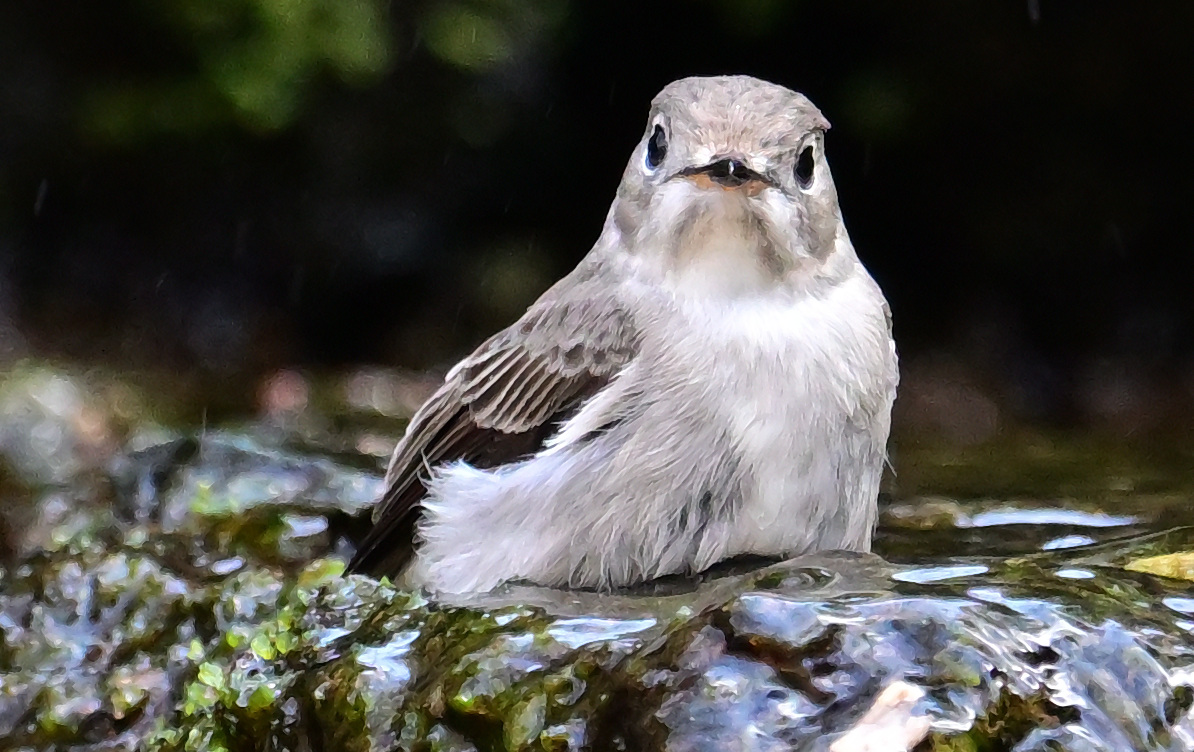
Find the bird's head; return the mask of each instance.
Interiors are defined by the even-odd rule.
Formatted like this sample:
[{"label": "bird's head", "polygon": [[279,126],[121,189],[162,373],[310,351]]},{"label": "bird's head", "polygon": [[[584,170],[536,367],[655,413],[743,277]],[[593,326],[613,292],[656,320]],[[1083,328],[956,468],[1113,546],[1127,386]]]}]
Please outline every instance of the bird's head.
[{"label": "bird's head", "polygon": [[668,85],[654,98],[644,135],[625,170],[609,220],[624,248],[684,290],[735,295],[770,287],[800,286],[832,266],[831,259],[839,251],[852,254],[841,218],[836,192],[824,154],[824,135],[830,123],[806,97],[786,88],[746,76],[685,78]]}]

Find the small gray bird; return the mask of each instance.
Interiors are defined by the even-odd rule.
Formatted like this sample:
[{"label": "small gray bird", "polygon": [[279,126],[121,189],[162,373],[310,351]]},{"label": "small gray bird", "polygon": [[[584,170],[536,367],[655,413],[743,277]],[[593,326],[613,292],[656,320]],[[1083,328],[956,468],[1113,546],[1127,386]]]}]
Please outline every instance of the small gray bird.
[{"label": "small gray bird", "polygon": [[552,586],[611,588],[676,573],[698,572],[737,554],[792,555],[826,549],[869,550],[898,374],[888,308],[881,291],[857,258],[842,219],[823,146],[828,123],[807,97],[744,75],[676,80],[654,99],[644,135],[629,161],[598,241],[577,268],[547,291],[517,322],[489,339],[448,373],[445,383],[413,417],[388,466],[385,493],[349,570],[405,577],[414,584],[445,592],[483,591],[512,579]]}]

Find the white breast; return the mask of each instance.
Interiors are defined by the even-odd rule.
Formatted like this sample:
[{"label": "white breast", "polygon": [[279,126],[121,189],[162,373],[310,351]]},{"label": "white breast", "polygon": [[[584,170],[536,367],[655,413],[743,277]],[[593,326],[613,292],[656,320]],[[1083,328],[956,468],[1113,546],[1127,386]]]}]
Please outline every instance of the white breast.
[{"label": "white breast", "polygon": [[[800,538],[822,517],[833,514],[842,494],[842,464],[859,461],[856,434],[869,429],[874,408],[889,409],[894,387],[894,362],[878,290],[860,267],[858,273],[824,294],[794,300],[777,297],[735,301],[732,305],[701,306],[693,310],[695,330],[703,332],[710,396],[720,419],[726,422],[744,463],[745,507],[728,536],[739,551],[781,552],[800,547]],[[885,417],[878,429],[885,443],[887,427]]]}]

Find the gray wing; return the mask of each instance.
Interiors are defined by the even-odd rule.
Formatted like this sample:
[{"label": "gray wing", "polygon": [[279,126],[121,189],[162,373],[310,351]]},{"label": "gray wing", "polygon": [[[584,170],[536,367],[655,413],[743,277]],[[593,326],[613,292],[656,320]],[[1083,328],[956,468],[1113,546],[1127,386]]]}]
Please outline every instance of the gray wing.
[{"label": "gray wing", "polygon": [[413,553],[414,535],[429,469],[460,459],[482,469],[515,461],[535,453],[579,404],[602,388],[637,353],[638,337],[634,321],[606,278],[603,285],[583,267],[546,292],[519,321],[491,338],[449,372],[444,384],[413,417],[391,459],[386,476],[386,491],[374,510],[373,523],[347,570],[396,577]]}]

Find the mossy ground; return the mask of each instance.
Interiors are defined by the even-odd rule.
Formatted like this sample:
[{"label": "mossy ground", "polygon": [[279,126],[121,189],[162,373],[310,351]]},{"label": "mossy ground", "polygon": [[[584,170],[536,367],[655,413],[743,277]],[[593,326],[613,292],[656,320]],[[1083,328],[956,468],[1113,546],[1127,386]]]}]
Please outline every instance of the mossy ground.
[{"label": "mossy ground", "polygon": [[5,747],[34,749],[267,750],[791,749],[842,733],[856,724],[886,685],[908,681],[925,692],[912,712],[929,720],[930,731],[917,750],[1048,750],[1095,738],[1104,749],[1180,750],[1193,736],[1193,605],[1182,562],[1194,546],[1185,486],[1163,484],[1156,462],[1132,477],[1132,461],[1090,453],[1101,469],[1075,470],[1083,452],[1060,449],[1067,480],[1030,496],[1035,470],[1016,473],[1014,447],[975,472],[978,486],[965,486],[964,471],[939,458],[945,478],[934,488],[923,467],[936,450],[923,449],[902,487],[917,490],[887,502],[876,546],[884,556],[825,556],[761,568],[729,568],[699,582],[678,581],[617,594],[575,594],[518,586],[474,601],[436,602],[367,578],[342,576],[343,556],[360,526],[355,520],[379,491],[381,458],[348,450],[373,424],[306,419],[229,431],[173,432],[140,420],[107,392],[68,374],[33,367],[13,375],[0,390],[0,492],[7,504],[0,516],[0,736]]}]

